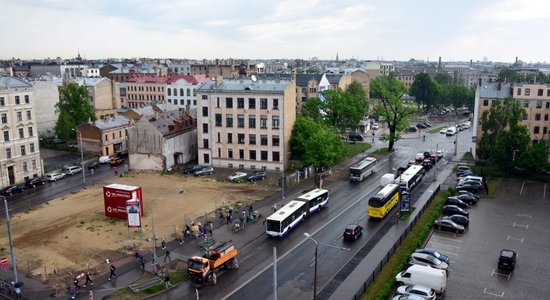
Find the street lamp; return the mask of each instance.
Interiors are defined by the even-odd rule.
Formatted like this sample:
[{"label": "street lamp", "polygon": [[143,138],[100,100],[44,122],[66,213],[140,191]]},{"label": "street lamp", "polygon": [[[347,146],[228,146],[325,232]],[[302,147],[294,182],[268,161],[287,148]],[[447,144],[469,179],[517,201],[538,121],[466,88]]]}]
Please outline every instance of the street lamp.
[{"label": "street lamp", "polygon": [[85,185],[85,171],[84,167],[83,150],[83,145],[81,132],[82,131],[73,129],[73,131],[77,132],[79,136],[80,143],[81,165],[82,170],[83,182]]},{"label": "street lamp", "polygon": [[350,248],[340,247],[328,244],[320,243],[319,243],[314,239],[312,237],[309,233],[305,232],[304,231],[304,236],[309,239],[312,240],[315,244],[315,253],[314,272],[314,276],[313,295],[313,299],[316,300],[317,288],[317,270],[318,250],[318,245],[322,245],[342,250],[350,251]]},{"label": "street lamp", "polygon": [[155,199],[154,198],[151,202],[151,216],[153,240],[153,254],[152,265],[154,265],[157,259],[156,250],[156,237],[154,224],[154,220],[153,205],[155,201]]},{"label": "street lamp", "polygon": [[4,196],[0,196],[4,201],[5,208],[6,214],[7,227],[8,231],[8,236],[10,248],[11,259],[13,268],[14,280],[16,287],[20,287],[21,285],[18,280],[17,273],[16,263],[14,249],[13,250],[13,245],[11,233],[11,226],[9,212],[7,200]]}]

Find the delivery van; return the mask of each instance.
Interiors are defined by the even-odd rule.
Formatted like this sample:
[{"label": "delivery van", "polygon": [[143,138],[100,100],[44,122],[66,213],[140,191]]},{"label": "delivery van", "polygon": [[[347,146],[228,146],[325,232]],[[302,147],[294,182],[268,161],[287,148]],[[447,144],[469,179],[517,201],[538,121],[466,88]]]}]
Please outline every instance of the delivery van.
[{"label": "delivery van", "polygon": [[106,155],[108,156],[103,156],[99,157],[98,163],[99,162],[101,164],[105,164],[109,162],[111,158],[109,157],[111,156]]},{"label": "delivery van", "polygon": [[434,268],[428,266],[416,265],[412,265],[406,270],[401,272],[396,275],[396,281],[408,285],[420,285],[428,287],[433,289],[439,294],[444,294],[446,287],[446,283],[447,279],[446,272],[447,271]]},{"label": "delivery van", "polygon": [[451,127],[448,128],[446,132],[446,136],[452,136],[456,134],[457,132],[457,131],[456,127],[451,126]]},{"label": "delivery van", "polygon": [[396,179],[394,174],[390,173],[385,173],[381,178],[380,183],[381,187],[384,187],[389,184],[396,184],[398,183],[398,179]]}]

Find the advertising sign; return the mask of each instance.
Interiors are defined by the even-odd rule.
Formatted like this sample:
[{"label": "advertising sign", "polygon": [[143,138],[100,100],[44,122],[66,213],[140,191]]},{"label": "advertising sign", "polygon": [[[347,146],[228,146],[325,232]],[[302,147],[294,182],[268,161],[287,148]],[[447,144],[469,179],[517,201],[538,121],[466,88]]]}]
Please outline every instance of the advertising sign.
[{"label": "advertising sign", "polygon": [[129,200],[135,200],[139,201],[140,216],[143,216],[143,203],[142,192],[141,187],[132,186],[119,184],[112,184],[103,187],[105,214],[108,217],[121,219],[126,220],[128,216],[126,202]]},{"label": "advertising sign", "polygon": [[128,200],[126,203],[127,216],[128,226],[130,228],[141,228],[140,203],[138,200],[132,199],[134,200]]},{"label": "advertising sign", "polygon": [[401,203],[401,212],[409,212],[410,210],[410,194],[405,192],[403,194],[402,192]]}]

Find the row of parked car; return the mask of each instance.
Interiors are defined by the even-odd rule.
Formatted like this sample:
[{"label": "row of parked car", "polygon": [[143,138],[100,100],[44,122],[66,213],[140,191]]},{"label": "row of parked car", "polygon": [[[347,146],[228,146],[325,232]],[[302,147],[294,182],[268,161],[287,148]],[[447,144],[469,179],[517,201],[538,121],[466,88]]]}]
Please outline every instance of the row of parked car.
[{"label": "row of parked car", "polygon": [[[258,171],[254,171],[249,174],[245,172],[239,171],[235,172],[228,176],[228,181],[235,182],[242,180],[250,182],[253,182],[266,179],[267,177],[267,172],[262,170]],[[214,168],[211,166],[196,165],[192,165],[184,169],[183,172],[184,174],[198,176],[210,175],[214,174]]]}]

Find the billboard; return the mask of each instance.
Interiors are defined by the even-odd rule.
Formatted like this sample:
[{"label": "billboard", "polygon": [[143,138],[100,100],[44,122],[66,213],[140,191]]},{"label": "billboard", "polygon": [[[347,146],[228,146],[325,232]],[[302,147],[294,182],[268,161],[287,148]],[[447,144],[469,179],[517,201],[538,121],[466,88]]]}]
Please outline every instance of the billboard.
[{"label": "billboard", "polygon": [[104,186],[103,189],[105,212],[105,215],[108,217],[122,219],[127,220],[127,209],[126,202],[129,200],[135,200],[139,201],[140,216],[143,216],[143,203],[142,192],[141,187],[132,186],[119,184],[109,184],[111,185]]},{"label": "billboard", "polygon": [[130,200],[126,201],[127,219],[129,229],[130,228],[141,228],[140,203],[137,199],[132,199],[134,200]]}]

